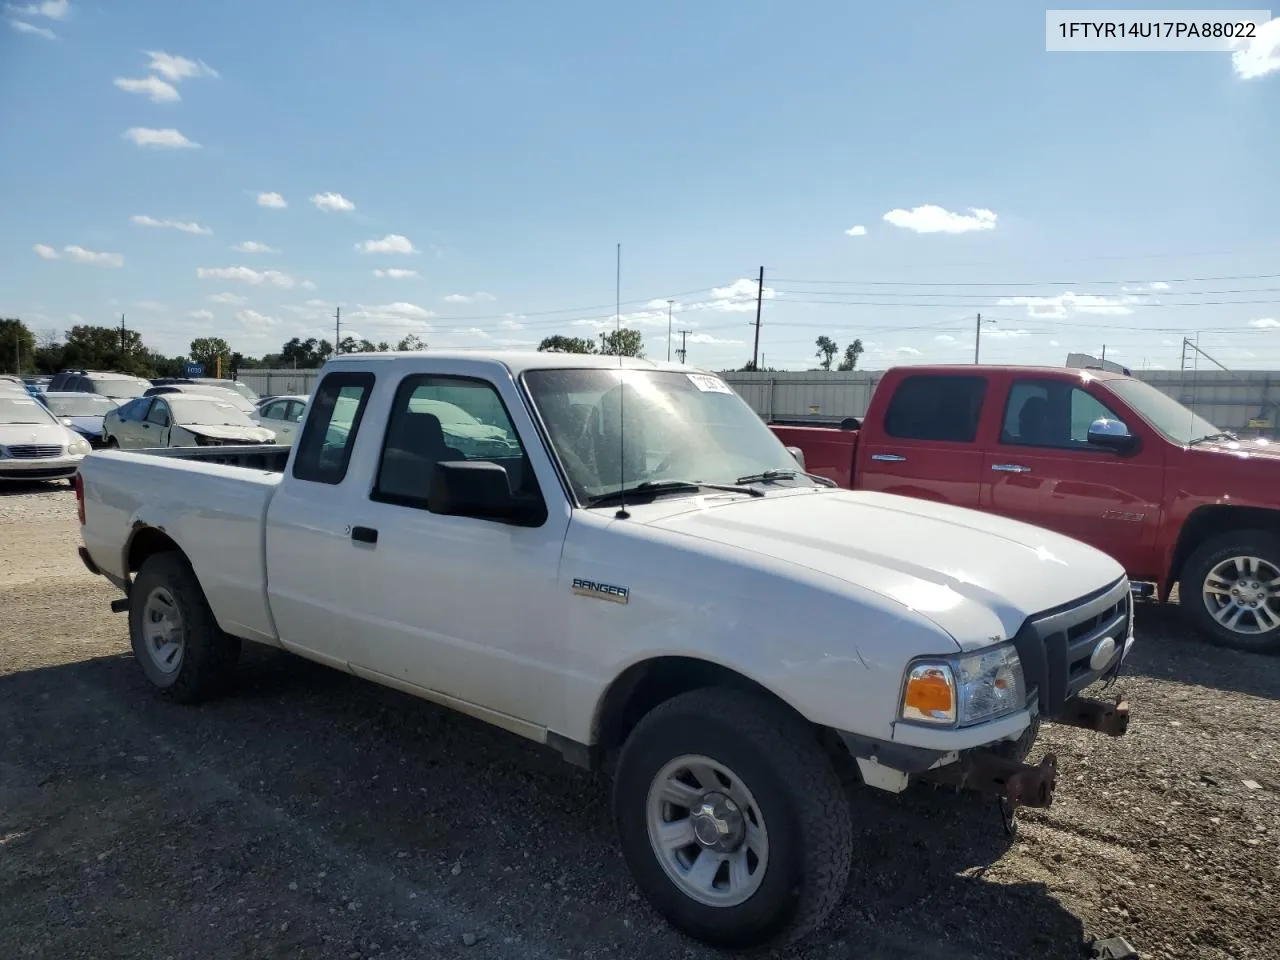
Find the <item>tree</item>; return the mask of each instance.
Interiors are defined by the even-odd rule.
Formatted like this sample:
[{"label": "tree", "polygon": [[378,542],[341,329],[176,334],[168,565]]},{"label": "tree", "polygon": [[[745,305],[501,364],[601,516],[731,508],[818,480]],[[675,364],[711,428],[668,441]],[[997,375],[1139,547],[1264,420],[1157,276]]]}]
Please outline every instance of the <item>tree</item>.
[{"label": "tree", "polygon": [[641,332],[637,329],[621,328],[620,330],[603,333],[601,354],[612,356],[621,356],[643,358],[643,344]]},{"label": "tree", "polygon": [[138,332],[113,326],[86,325],[75,325],[67,333],[66,342],[59,359],[60,365],[66,367],[117,371],[141,376],[149,373],[148,352]]},{"label": "tree", "polygon": [[379,348],[369,341],[364,339],[359,339],[349,336],[342,339],[339,353],[376,352]]},{"label": "tree", "polygon": [[283,345],[279,357],[279,362],[282,367],[295,367],[301,369],[314,369],[320,367],[333,353],[332,345],[326,340],[318,340],[314,337],[304,340],[294,337]]},{"label": "tree", "polygon": [[552,335],[543,339],[537,347],[537,351],[588,354],[597,353],[595,344],[590,338],[572,337],[561,335]]},{"label": "tree", "polygon": [[427,349],[428,345],[427,341],[423,339],[416,334],[410,333],[399,341],[396,347],[396,351],[422,351]]},{"label": "tree", "polygon": [[229,374],[231,367],[231,353],[229,345],[224,339],[217,337],[202,337],[191,340],[189,354],[192,361],[203,365],[206,376],[215,376]]},{"label": "tree", "polygon": [[35,337],[19,318],[0,319],[0,372],[18,374],[35,368]]},{"label": "tree", "polygon": [[829,371],[834,357],[838,350],[838,345],[829,337],[822,335],[817,338],[815,342],[817,349],[816,353],[818,357],[822,370]]},{"label": "tree", "polygon": [[862,342],[859,337],[846,346],[843,358],[837,368],[840,371],[852,371],[856,369],[858,360],[864,351]]}]

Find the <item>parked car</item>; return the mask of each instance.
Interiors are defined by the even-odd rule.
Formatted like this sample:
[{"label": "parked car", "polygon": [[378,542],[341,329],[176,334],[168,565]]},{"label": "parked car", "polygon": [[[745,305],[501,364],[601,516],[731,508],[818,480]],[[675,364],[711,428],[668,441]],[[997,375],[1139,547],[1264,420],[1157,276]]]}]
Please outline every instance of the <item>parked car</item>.
[{"label": "parked car", "polygon": [[117,408],[116,402],[102,395],[71,392],[41,393],[37,399],[66,426],[72,429],[94,448],[105,446],[103,422],[106,415]]},{"label": "parked car", "polygon": [[[709,943],[740,948],[796,938],[815,928],[840,900],[852,862],[854,835],[840,766],[871,787],[898,793],[918,778],[981,790],[1015,803],[1049,806],[1056,777],[1054,760],[1024,763],[1042,719],[1119,734],[1127,727],[1128,707],[1082,696],[1118,675],[1133,640],[1129,584],[1118,562],[1081,542],[1032,525],[905,497],[841,490],[797,471],[791,455],[732,389],[711,373],[661,362],[570,354],[435,352],[334,357],[324,366],[298,438],[290,448],[97,453],[85,462],[78,487],[83,562],[125,592],[133,652],[150,685],[177,701],[197,701],[227,688],[244,638],[275,646],[472,715],[556,749],[571,762],[614,770],[613,818],[636,884],[671,924]],[[440,419],[420,402],[442,396],[503,436],[476,456],[451,445]]]},{"label": "parked car", "polygon": [[288,445],[293,443],[308,400],[307,396],[276,396],[256,407],[250,415],[250,419],[275,433],[276,443]]},{"label": "parked car", "polygon": [[93,393],[121,401],[135,398],[142,395],[151,385],[148,380],[127,374],[91,371],[63,371],[52,378],[45,392],[74,392]]},{"label": "parked car", "polygon": [[240,381],[222,378],[178,378],[153,378],[151,382],[154,386],[189,384],[199,384],[207,386],[216,386],[231,390],[252,403],[257,403],[259,399],[255,391]]},{"label": "parked car", "polygon": [[1178,584],[1180,605],[1202,637],[1214,643],[1245,650],[1280,653],[1280,447],[1264,440],[1242,442],[1143,381],[1107,370],[984,366],[903,367],[888,370],[874,392],[865,419],[844,429],[775,424],[771,428],[783,442],[801,450],[806,468],[847,488],[894,493],[982,510],[1058,531],[1102,549],[1121,563],[1132,581],[1153,584],[1151,596],[1164,601]]},{"label": "parked car", "polygon": [[212,396],[232,404],[247,415],[255,412],[256,408],[253,403],[247,400],[237,392],[223,387],[194,383],[180,383],[152,386],[144,392],[142,396],[156,396],[168,394],[182,394],[208,396]]},{"label": "parked car", "polygon": [[104,419],[105,445],[110,448],[129,448],[212,446],[227,444],[268,444],[274,442],[274,434],[252,422],[235,404],[214,396],[184,393],[139,398],[108,413]]},{"label": "parked car", "polygon": [[31,397],[20,387],[13,390],[0,390],[0,480],[21,481],[71,478],[91,448],[79,435],[65,426],[41,404]]}]

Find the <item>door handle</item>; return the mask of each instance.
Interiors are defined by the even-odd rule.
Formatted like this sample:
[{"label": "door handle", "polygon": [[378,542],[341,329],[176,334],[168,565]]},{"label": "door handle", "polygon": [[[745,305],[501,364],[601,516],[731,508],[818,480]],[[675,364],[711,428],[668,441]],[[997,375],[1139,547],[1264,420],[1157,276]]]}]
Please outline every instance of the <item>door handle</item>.
[{"label": "door handle", "polygon": [[875,454],[870,458],[875,461],[888,462],[905,462],[907,458],[901,455],[885,453],[883,454]]},{"label": "door handle", "polygon": [[373,528],[362,526],[352,526],[350,535],[352,540],[354,541],[372,544],[376,544],[378,537],[378,531]]},{"label": "door handle", "polygon": [[1027,466],[1018,464],[994,464],[990,467],[993,471],[1019,473],[1031,472],[1031,468]]}]

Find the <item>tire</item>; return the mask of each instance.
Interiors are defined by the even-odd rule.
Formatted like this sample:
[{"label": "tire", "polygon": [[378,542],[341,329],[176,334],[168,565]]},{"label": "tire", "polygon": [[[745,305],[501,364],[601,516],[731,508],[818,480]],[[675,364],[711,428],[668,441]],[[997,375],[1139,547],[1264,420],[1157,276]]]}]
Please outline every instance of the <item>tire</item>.
[{"label": "tire", "polygon": [[[684,693],[658,706],[638,722],[619,755],[613,790],[613,812],[623,854],[641,892],[674,928],[714,947],[733,949],[765,947],[799,940],[819,927],[843,896],[851,865],[853,836],[848,799],[831,761],[805,722],[761,696],[723,688],[707,688]],[[728,782],[716,776],[712,787],[737,800],[726,815],[723,804],[718,811],[733,830],[725,842],[732,842],[744,825],[754,830],[729,858],[736,862],[739,889],[717,892],[703,885],[718,902],[697,899],[673,876],[711,856],[713,864],[725,855],[704,849],[688,829],[694,822],[688,808],[662,801],[659,784],[671,783],[690,804],[707,793],[691,785],[712,779],[715,773],[729,773]],[[658,853],[659,842],[651,839],[650,824],[667,822],[687,824],[683,835],[694,839],[671,854]],[[725,884],[734,876],[731,864],[710,874],[711,884]],[[686,761],[702,771],[699,777],[680,775]],[[710,834],[715,823],[704,818],[700,826]]]},{"label": "tire", "polygon": [[[145,676],[162,695],[181,703],[193,703],[221,694],[231,685],[241,646],[240,639],[223,633],[217,624],[198,581],[186,558],[176,551],[166,551],[147,557],[130,589],[129,623],[132,650]],[[167,622],[168,629],[159,625]]]},{"label": "tire", "polygon": [[108,436],[105,442],[105,449],[120,449],[118,441],[114,437]]},{"label": "tire", "polygon": [[1181,573],[1179,587],[1180,602],[1191,624],[1205,640],[1219,646],[1258,653],[1280,654],[1280,540],[1266,531],[1232,531],[1204,542],[1188,558]]}]

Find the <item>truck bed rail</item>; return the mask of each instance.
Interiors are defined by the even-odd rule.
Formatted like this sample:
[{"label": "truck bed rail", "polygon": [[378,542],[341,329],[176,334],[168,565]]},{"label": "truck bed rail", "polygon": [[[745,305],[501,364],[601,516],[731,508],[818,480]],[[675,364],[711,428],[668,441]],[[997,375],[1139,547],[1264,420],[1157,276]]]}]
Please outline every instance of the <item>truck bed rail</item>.
[{"label": "truck bed rail", "polygon": [[283,472],[291,450],[291,446],[276,444],[238,444],[203,447],[173,447],[136,449],[129,452],[182,459],[196,460],[279,473]]}]

